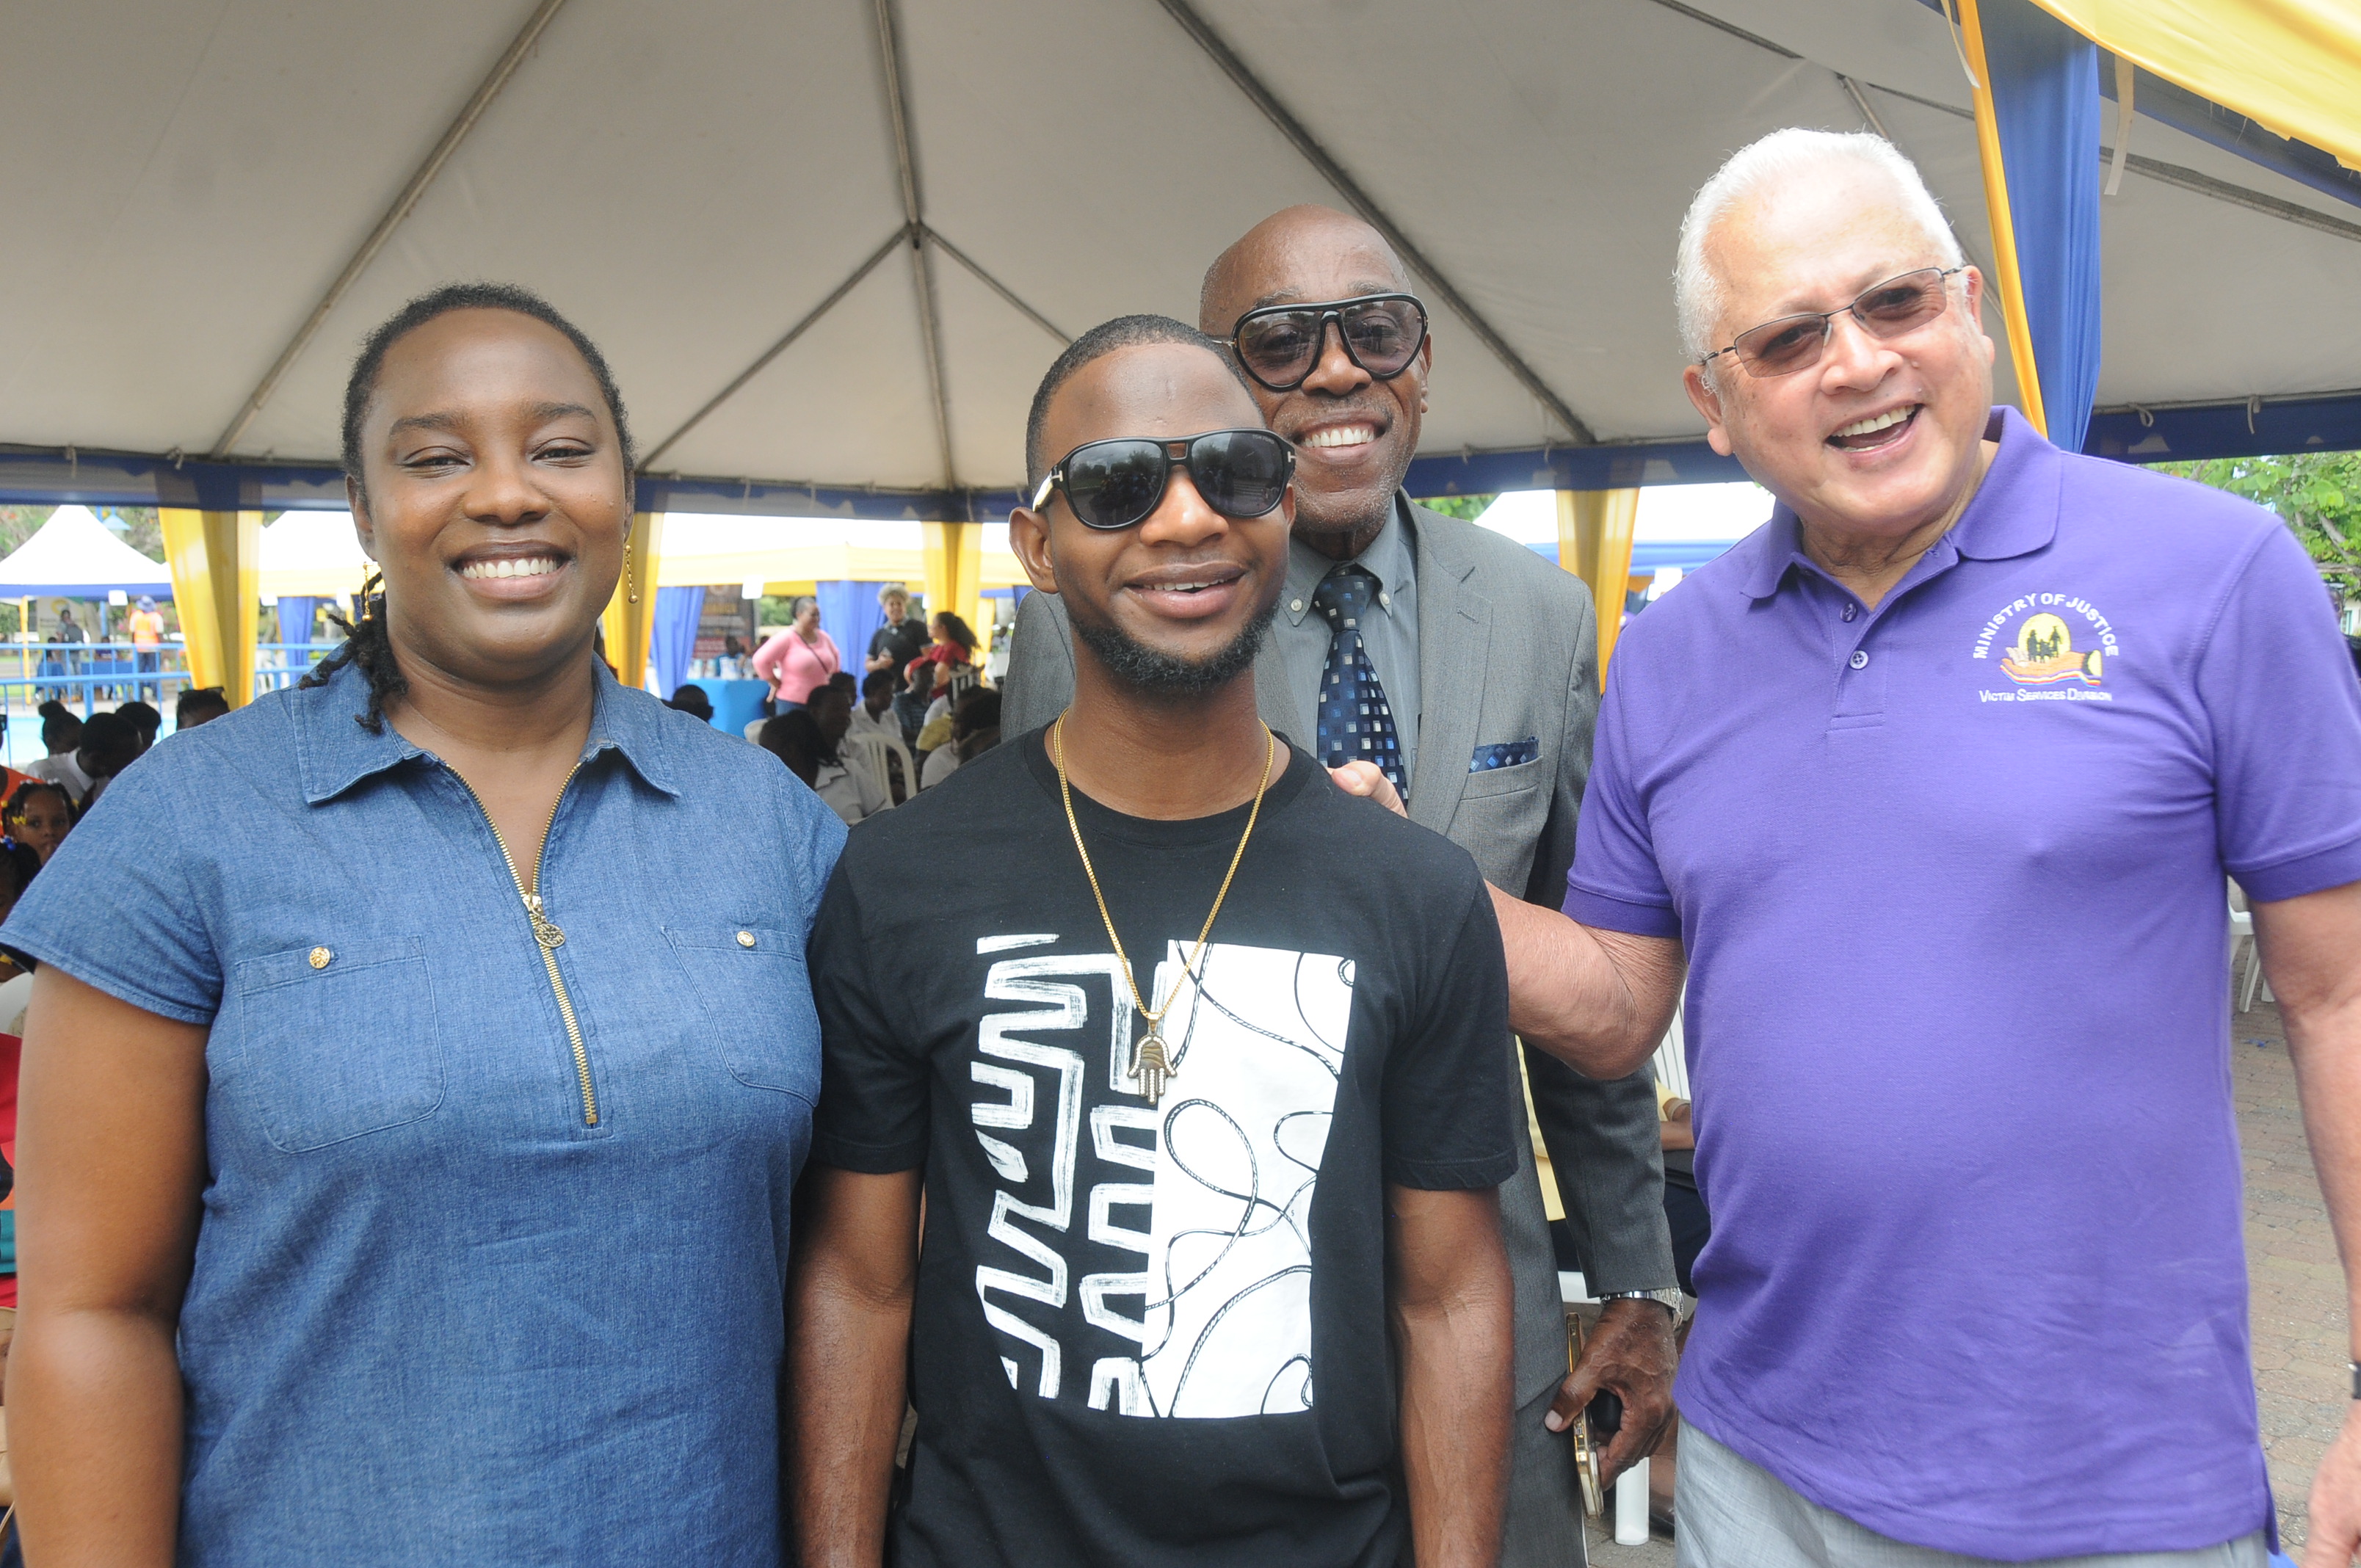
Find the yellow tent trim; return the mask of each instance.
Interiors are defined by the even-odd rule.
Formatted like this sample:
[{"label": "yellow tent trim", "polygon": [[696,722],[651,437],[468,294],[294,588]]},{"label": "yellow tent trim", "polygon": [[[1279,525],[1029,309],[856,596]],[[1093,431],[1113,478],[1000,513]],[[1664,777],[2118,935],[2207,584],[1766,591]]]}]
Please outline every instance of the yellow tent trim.
[{"label": "yellow tent trim", "polygon": [[2299,139],[2334,154],[2345,167],[2361,171],[2361,6],[2349,0],[2035,0],[2046,10],[2095,43],[2179,86],[2247,116],[2279,136]]},{"label": "yellow tent trim", "polygon": [[2026,305],[2003,156],[1976,0],[1958,0],[1962,44],[1973,76],[1974,120],[1997,276],[1987,280],[1998,294],[2018,389],[2019,408],[2031,425],[2047,436],[2046,416]]}]

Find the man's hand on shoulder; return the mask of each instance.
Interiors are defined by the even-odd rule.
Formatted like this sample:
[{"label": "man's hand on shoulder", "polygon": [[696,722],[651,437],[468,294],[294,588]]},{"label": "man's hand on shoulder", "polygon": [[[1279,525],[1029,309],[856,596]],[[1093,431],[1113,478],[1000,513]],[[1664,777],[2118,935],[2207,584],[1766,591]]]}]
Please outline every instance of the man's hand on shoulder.
[{"label": "man's hand on shoulder", "polygon": [[1333,781],[1346,794],[1372,799],[1397,815],[1407,817],[1406,807],[1400,794],[1376,765],[1365,761],[1355,761],[1328,771]]},{"label": "man's hand on shoulder", "polygon": [[1608,1301],[1576,1365],[1563,1385],[1544,1422],[1554,1431],[1566,1431],[1602,1390],[1614,1393],[1622,1402],[1621,1425],[1600,1456],[1601,1480],[1609,1481],[1653,1452],[1673,1415],[1672,1381],[1675,1356],[1672,1316],[1659,1302],[1646,1299],[1620,1299]]}]

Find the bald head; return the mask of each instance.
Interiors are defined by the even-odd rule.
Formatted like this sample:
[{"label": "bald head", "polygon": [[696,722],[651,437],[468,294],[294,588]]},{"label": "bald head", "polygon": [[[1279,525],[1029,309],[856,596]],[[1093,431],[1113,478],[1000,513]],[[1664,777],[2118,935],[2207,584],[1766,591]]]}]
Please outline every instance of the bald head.
[{"label": "bald head", "polygon": [[[1259,305],[1311,298],[1339,298],[1359,293],[1411,291],[1410,279],[1397,254],[1375,228],[1358,217],[1322,205],[1307,203],[1286,208],[1261,221],[1219,255],[1207,269],[1201,289],[1199,329],[1216,338],[1227,338],[1239,315]],[[1298,284],[1301,279],[1332,273],[1340,263],[1349,269],[1357,285],[1336,294],[1306,293]]]}]

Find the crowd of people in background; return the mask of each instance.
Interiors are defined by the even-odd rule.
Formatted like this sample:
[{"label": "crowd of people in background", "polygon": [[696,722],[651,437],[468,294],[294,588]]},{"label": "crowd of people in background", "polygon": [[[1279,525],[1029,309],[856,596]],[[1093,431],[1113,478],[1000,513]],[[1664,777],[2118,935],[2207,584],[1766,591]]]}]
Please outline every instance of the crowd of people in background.
[{"label": "crowd of people in background", "polygon": [[[746,738],[774,755],[851,826],[903,803],[998,743],[1001,736],[1000,698],[975,660],[981,641],[964,618],[946,610],[923,620],[910,613],[912,598],[902,584],[888,584],[878,594],[885,619],[871,637],[861,676],[843,667],[842,653],[822,624],[821,607],[810,595],[792,600],[790,624],[763,641],[750,661],[756,675],[770,686],[763,718],[748,727]],[[708,725],[716,718],[710,694],[696,683],[677,685],[665,705]]]}]

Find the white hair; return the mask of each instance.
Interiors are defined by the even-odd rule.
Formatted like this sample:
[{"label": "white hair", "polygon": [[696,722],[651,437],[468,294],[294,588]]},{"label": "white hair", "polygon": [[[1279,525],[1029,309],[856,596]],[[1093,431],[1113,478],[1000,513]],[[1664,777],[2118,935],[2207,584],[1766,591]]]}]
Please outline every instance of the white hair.
[{"label": "white hair", "polygon": [[1892,181],[1899,210],[1923,229],[1947,268],[1961,265],[1962,251],[1941,210],[1915,165],[1886,139],[1868,132],[1840,133],[1790,127],[1768,134],[1732,155],[1697,193],[1681,228],[1675,278],[1679,326],[1689,360],[1700,360],[1714,347],[1708,340],[1723,305],[1721,282],[1705,258],[1706,244],[1714,227],[1744,200],[1839,164],[1871,170]]}]

